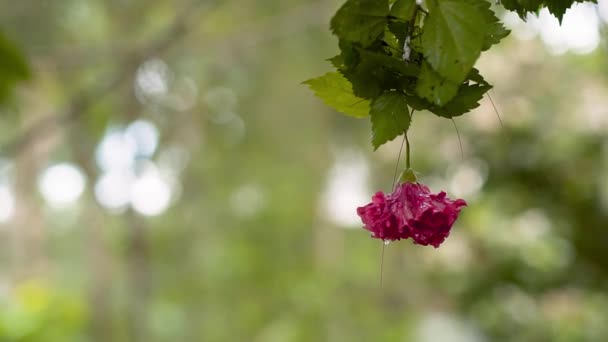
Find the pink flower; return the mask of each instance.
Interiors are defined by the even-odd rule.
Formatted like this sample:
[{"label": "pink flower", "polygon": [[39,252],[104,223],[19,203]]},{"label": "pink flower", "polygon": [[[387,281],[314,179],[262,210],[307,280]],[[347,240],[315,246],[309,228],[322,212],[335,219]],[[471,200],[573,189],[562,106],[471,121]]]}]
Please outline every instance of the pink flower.
[{"label": "pink flower", "polygon": [[432,194],[427,186],[417,183],[404,183],[399,185],[392,194],[386,195],[381,192],[376,193],[372,199],[372,203],[357,209],[357,213],[361,217],[366,229],[373,233],[372,237],[391,241],[412,238],[416,244],[438,247],[448,236],[452,226],[458,217],[462,207],[466,206],[466,202],[462,199],[450,200],[443,191],[437,194]]},{"label": "pink flower", "polygon": [[365,229],[369,230],[374,238],[391,241],[400,240],[405,235],[403,230],[404,226],[403,218],[397,215],[400,204],[397,197],[392,194],[387,196],[381,192],[377,192],[372,198],[372,202],[365,206],[357,208],[357,212],[365,225]]}]

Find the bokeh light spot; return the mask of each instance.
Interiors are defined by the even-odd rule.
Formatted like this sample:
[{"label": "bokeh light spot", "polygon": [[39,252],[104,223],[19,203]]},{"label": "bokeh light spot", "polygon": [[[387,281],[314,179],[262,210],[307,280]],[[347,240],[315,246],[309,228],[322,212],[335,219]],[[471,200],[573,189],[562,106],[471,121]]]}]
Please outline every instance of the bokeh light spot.
[{"label": "bokeh light spot", "polygon": [[46,202],[51,206],[55,208],[64,208],[73,205],[79,198],[82,194],[85,188],[85,177],[77,166],[67,163],[62,163],[50,167],[45,170],[40,177],[38,183],[40,191]]}]

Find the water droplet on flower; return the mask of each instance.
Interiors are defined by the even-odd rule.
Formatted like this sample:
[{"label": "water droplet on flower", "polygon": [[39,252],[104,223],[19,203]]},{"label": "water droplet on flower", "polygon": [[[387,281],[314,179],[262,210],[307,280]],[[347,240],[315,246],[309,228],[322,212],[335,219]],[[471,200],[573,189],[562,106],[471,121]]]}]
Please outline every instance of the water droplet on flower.
[{"label": "water droplet on flower", "polygon": [[389,245],[391,241],[389,240],[384,240],[384,244],[387,245]]}]

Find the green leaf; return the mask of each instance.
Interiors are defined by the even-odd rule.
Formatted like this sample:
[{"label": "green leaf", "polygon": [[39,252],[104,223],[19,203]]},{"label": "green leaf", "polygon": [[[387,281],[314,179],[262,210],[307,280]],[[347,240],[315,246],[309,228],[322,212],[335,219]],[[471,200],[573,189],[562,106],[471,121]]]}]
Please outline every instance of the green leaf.
[{"label": "green leaf", "polygon": [[544,0],[502,0],[501,3],[506,9],[517,12],[524,21],[528,12],[537,12],[540,8]]},{"label": "green leaf", "polygon": [[407,102],[410,107],[418,111],[427,110],[439,116],[449,118],[462,115],[479,106],[479,102],[485,93],[492,88],[478,73],[476,69],[473,70],[467,79],[473,80],[478,84],[464,84],[459,87],[454,98],[443,106],[438,106],[421,97],[410,95],[406,96]]},{"label": "green leaf", "polygon": [[370,111],[372,126],[372,143],[375,149],[387,142],[404,133],[408,130],[411,120],[405,95],[398,92],[385,92],[372,102]]},{"label": "green leaf", "polygon": [[[341,51],[340,55],[341,59],[336,61],[335,57],[330,60],[336,67],[336,69],[345,70],[349,70],[353,68],[359,61],[359,54],[356,47],[353,43],[345,40],[339,40],[339,46]],[[335,62],[341,62],[340,65],[335,65]]]},{"label": "green leaf", "polygon": [[397,36],[390,30],[386,30],[383,37],[383,44],[387,47],[383,50],[392,56],[397,57],[400,61],[403,54],[403,46],[400,42]]},{"label": "green leaf", "polygon": [[480,73],[478,69],[474,68],[472,68],[467,77],[467,79],[476,83],[479,84],[489,85],[487,82]]},{"label": "green leaf", "polygon": [[501,3],[506,9],[516,11],[523,20],[525,20],[528,13],[536,13],[543,7],[545,7],[561,22],[566,11],[574,4],[578,2],[587,2],[597,3],[597,0],[502,0]]},{"label": "green leaf", "polygon": [[434,106],[429,102],[420,97],[413,95],[406,95],[406,99],[409,106],[416,111],[431,110]]},{"label": "green leaf", "polygon": [[397,0],[392,6],[390,11],[390,15],[403,21],[408,22],[413,19],[414,15],[416,11],[416,0]]},{"label": "green leaf", "polygon": [[352,84],[355,95],[364,98],[370,99],[379,96],[383,91],[400,88],[400,85],[404,77],[416,77],[419,71],[417,66],[413,64],[407,64],[399,58],[382,53],[359,48],[356,50],[358,54],[358,63],[349,70],[343,70],[343,74]]},{"label": "green leaf", "polygon": [[390,32],[392,32],[397,39],[399,43],[399,49],[402,49],[403,46],[406,38],[408,36],[408,32],[410,28],[408,23],[401,21],[390,21],[388,25]]},{"label": "green leaf", "polygon": [[486,51],[493,45],[497,44],[504,38],[510,34],[510,30],[506,29],[499,20],[491,9],[490,3],[486,1],[477,1],[476,5],[484,14],[484,16],[487,20],[487,27],[483,44],[482,51]]},{"label": "green leaf", "polygon": [[344,59],[342,55],[340,54],[328,59],[327,60],[335,67],[333,68],[339,69],[343,67],[344,63]]},{"label": "green leaf", "polygon": [[397,73],[403,76],[412,77],[417,77],[419,73],[419,69],[417,65],[413,64],[409,64],[405,62],[399,57],[397,58],[380,53],[370,51],[362,49],[359,49],[361,60],[376,64],[377,67],[380,66],[384,69],[392,72]]},{"label": "green leaf", "polygon": [[560,24],[567,9],[569,9],[575,2],[583,2],[587,1],[597,3],[597,0],[546,0],[545,2],[546,6],[551,13],[556,16]]},{"label": "green leaf", "polygon": [[416,0],[397,0],[391,8],[390,15],[391,19],[388,25],[389,29],[397,39],[399,43],[399,50],[402,50],[407,36],[412,36],[415,32],[410,32],[414,27],[410,26],[410,21],[415,20],[416,8],[417,10]]},{"label": "green leaf", "polygon": [[507,29],[497,20],[497,21],[489,25],[484,41],[482,49],[484,51],[488,50],[493,45],[498,44],[501,40],[509,35],[511,31]]},{"label": "green leaf", "polygon": [[454,98],[458,92],[459,84],[446,79],[442,77],[430,67],[430,66],[427,62],[423,61],[421,70],[415,90],[417,95],[435,105],[440,106],[444,105]]},{"label": "green leaf", "polygon": [[306,84],[314,91],[316,96],[323,100],[329,106],[333,108],[337,111],[355,117],[360,118],[369,115],[370,107],[369,101],[358,97],[353,94],[352,86],[344,76],[337,72],[331,72],[319,77],[302,82]]},{"label": "green leaf", "polygon": [[422,37],[422,51],[427,61],[439,75],[457,84],[463,81],[480,55],[485,39],[485,34],[488,24],[492,19],[478,4],[479,0],[427,0],[429,12],[428,17],[425,21]]},{"label": "green leaf", "polygon": [[353,42],[358,43],[365,47],[369,46],[383,34],[387,23],[387,16],[389,12],[389,5],[387,0],[348,0],[337,12],[331,21],[331,28],[333,33],[341,39]]},{"label": "green leaf", "polygon": [[454,99],[442,107],[434,107],[429,110],[439,116],[450,118],[462,115],[479,106],[479,102],[485,93],[493,87],[487,84],[477,84],[475,85],[463,85],[459,88],[458,93]]},{"label": "green leaf", "polygon": [[359,61],[356,65],[349,70],[342,70],[343,74],[351,83],[354,94],[359,97],[369,99],[377,97],[382,91],[382,87],[387,85],[389,81],[386,78],[387,76],[383,69],[376,64],[373,60],[365,59],[358,57]]}]

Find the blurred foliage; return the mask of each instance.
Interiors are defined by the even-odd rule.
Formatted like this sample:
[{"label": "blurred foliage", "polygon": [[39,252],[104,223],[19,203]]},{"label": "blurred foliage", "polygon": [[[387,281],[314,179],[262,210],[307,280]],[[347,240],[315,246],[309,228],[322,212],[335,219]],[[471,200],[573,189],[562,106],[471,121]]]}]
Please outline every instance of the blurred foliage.
[{"label": "blurred foliage", "polygon": [[[0,155],[0,200],[6,188],[14,194],[14,216],[0,222],[0,341],[556,341],[605,341],[608,337],[608,230],[607,131],[608,58],[604,44],[588,55],[551,56],[538,39],[518,41],[512,36],[484,56],[476,66],[495,87],[491,94],[505,124],[501,126],[487,97],[470,116],[455,119],[462,139],[463,154],[452,122],[418,111],[411,120],[412,163],[420,181],[466,199],[468,204],[451,235],[439,250],[402,242],[385,246],[383,284],[379,286],[381,245],[357,225],[338,221],[326,202],[344,204],[351,213],[359,203],[328,195],[337,178],[348,191],[368,181],[362,202],[368,201],[374,190],[390,188],[400,141],[391,142],[372,154],[368,134],[370,122],[343,117],[323,106],[300,81],[328,71],[324,57],[337,54],[327,24],[341,1],[122,1],[27,0],[0,3],[2,30],[26,57],[33,75],[11,97],[14,104],[0,120],[0,146],[20,146]],[[151,156],[135,156],[133,173],[137,176],[152,163],[172,177],[172,205],[158,216],[145,216],[133,206],[112,209],[103,205],[95,188],[107,173],[96,159],[105,136],[142,119],[154,124],[159,130],[159,146]],[[75,204],[56,208],[39,189],[40,176],[49,166],[66,162],[76,165],[85,177],[85,191]],[[356,177],[354,160],[362,160],[365,172]],[[119,160],[124,152],[119,148],[113,151]]]},{"label": "blurred foliage", "polygon": [[81,299],[69,293],[62,293],[39,281],[31,280],[15,286],[10,297],[2,301],[2,308],[0,312],[0,340],[5,341],[34,341],[38,342],[71,341],[84,341],[83,333],[86,321],[86,308]]},{"label": "blurred foliage", "polygon": [[28,77],[30,72],[24,57],[14,44],[5,37],[0,30],[0,105],[8,98],[12,89],[17,81],[22,80]]}]

